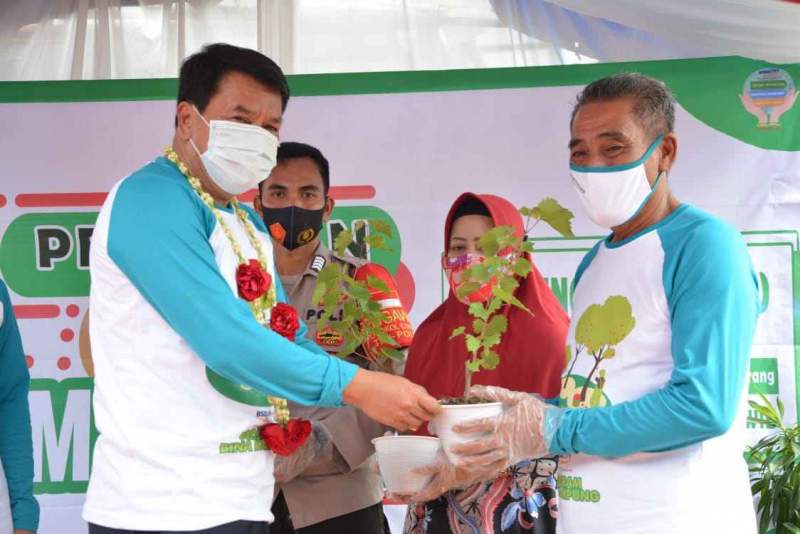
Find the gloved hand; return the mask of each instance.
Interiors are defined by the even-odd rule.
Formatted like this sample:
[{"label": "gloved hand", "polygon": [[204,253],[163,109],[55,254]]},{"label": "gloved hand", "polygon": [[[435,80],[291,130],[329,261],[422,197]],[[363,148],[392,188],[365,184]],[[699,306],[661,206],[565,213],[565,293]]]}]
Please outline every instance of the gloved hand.
[{"label": "gloved hand", "polygon": [[332,444],[330,435],[323,425],[312,421],[312,431],[305,443],[289,456],[275,456],[274,478],[278,484],[284,484],[292,480],[304,472],[326,450],[331,448]]},{"label": "gloved hand", "polygon": [[433,476],[426,486],[415,495],[393,495],[389,497],[405,504],[427,502],[435,499],[451,489],[457,489],[466,488],[484,480],[491,480],[497,477],[504,469],[499,461],[494,467],[488,466],[484,469],[469,471],[453,465],[443,450],[439,450],[432,465],[412,470],[415,474]]},{"label": "gloved hand", "polygon": [[560,418],[560,409],[546,404],[540,397],[527,393],[509,391],[503,388],[491,386],[475,386],[470,389],[469,395],[504,403],[505,412],[498,418],[489,418],[463,423],[454,427],[454,431],[461,433],[486,433],[487,437],[452,447],[452,452],[463,456],[457,467],[470,473],[472,477],[481,476],[488,469],[494,470],[506,468],[526,459],[542,457],[548,455],[549,441]]}]

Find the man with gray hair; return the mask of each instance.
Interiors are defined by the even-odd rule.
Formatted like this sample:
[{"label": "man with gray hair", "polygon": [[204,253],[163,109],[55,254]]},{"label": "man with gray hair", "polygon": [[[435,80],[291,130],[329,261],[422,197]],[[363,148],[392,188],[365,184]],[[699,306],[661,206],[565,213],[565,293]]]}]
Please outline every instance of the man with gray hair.
[{"label": "man with gray hair", "polygon": [[475,476],[527,458],[561,454],[559,483],[560,507],[559,526],[565,534],[595,532],[667,534],[677,532],[755,533],[756,523],[743,454],[746,407],[744,391],[751,345],[759,311],[757,280],[744,243],[738,231],[718,218],[674,198],[668,178],[679,148],[674,129],[674,99],[664,83],[642,75],[625,73],[595,81],[581,91],[571,117],[570,166],[571,179],[590,219],[612,232],[587,253],[574,276],[572,324],[567,347],[568,363],[557,408],[529,395],[495,388],[474,387],[473,394],[505,402],[507,408],[501,418],[457,426],[462,432],[489,432],[489,436],[454,449],[467,457],[460,466]]}]

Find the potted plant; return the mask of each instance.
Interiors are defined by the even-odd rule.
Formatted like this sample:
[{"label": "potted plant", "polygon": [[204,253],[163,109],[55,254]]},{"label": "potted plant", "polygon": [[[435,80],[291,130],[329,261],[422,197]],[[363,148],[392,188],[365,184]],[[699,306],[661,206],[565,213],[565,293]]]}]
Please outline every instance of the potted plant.
[{"label": "potted plant", "polygon": [[464,284],[459,288],[458,295],[462,299],[487,284],[491,284],[491,296],[483,302],[472,302],[467,310],[472,322],[456,328],[451,335],[451,340],[462,338],[469,356],[466,362],[464,396],[452,399],[442,399],[442,413],[431,422],[429,429],[440,437],[442,447],[453,462],[458,458],[450,449],[453,445],[475,439],[479,436],[454,433],[452,427],[465,421],[499,416],[503,411],[502,404],[469,397],[473,374],[483,369],[492,370],[501,364],[501,355],[496,350],[508,328],[508,321],[504,310],[511,305],[528,313],[532,313],[514,294],[522,279],[530,274],[532,267],[529,257],[533,250],[533,243],[526,238],[538,223],[543,221],[565,237],[572,237],[571,221],[574,215],[552,198],[546,198],[533,208],[521,207],[520,212],[525,218],[525,231],[522,237],[515,235],[514,228],[507,226],[494,227],[480,238],[479,244],[485,258],[483,262],[467,269],[463,276]]},{"label": "potted plant", "polygon": [[[318,328],[331,328],[346,341],[339,354],[348,355],[354,354],[379,370],[392,373],[398,370],[405,358],[405,352],[396,348],[395,340],[387,333],[386,324],[392,321],[391,313],[382,307],[376,294],[390,295],[392,291],[381,278],[371,275],[365,277],[349,272],[346,266],[329,263],[319,274],[313,302],[320,302],[324,309]],[[377,437],[373,441],[384,481],[388,491],[394,494],[413,494],[423,488],[430,478],[414,473],[415,468],[427,466],[433,462],[439,449],[439,439],[426,436],[394,436]],[[372,249],[386,249],[386,238],[391,238],[391,227],[383,221],[369,221],[369,231],[365,237],[366,244]],[[353,243],[353,233],[346,230],[339,233],[334,240],[333,249],[342,256]],[[356,227],[356,232],[363,231],[363,227]]]},{"label": "potted plant", "polygon": [[759,416],[750,418],[751,422],[763,425],[772,432],[747,450],[752,495],[758,498],[757,510],[759,517],[759,534],[767,534],[775,532],[800,534],[800,425],[786,426],[783,421],[784,413],[784,406],[781,400],[777,399],[777,410],[762,393],[761,402],[749,401],[750,406]]}]

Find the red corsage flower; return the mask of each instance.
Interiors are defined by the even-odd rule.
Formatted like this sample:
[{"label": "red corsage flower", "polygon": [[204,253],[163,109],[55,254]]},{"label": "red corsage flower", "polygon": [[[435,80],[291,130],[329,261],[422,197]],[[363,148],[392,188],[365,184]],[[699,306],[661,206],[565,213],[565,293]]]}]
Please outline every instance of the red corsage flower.
[{"label": "red corsage flower", "polygon": [[288,304],[282,303],[278,303],[271,309],[270,328],[290,341],[295,341],[295,337],[300,325],[296,309]]},{"label": "red corsage flower", "polygon": [[236,280],[239,296],[245,300],[251,302],[263,296],[269,289],[272,283],[271,276],[262,267],[259,261],[255,259],[251,259],[247,264],[240,264],[237,269],[236,274]]},{"label": "red corsage flower", "polygon": [[312,428],[311,422],[304,419],[292,419],[287,422],[285,426],[275,423],[270,423],[261,427],[260,432],[262,438],[269,449],[276,454],[282,456],[288,456],[295,452],[299,447],[303,445],[310,435]]}]

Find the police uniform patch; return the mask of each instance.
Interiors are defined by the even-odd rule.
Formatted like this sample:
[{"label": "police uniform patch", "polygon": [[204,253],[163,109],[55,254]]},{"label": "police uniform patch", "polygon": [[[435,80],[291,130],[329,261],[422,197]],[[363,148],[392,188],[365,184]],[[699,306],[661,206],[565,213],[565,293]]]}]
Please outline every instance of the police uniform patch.
[{"label": "police uniform patch", "polygon": [[324,348],[335,348],[340,346],[343,344],[344,340],[343,336],[330,326],[323,328],[317,332],[315,338],[318,345]]}]

